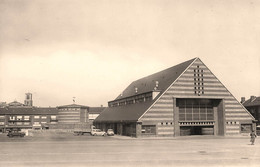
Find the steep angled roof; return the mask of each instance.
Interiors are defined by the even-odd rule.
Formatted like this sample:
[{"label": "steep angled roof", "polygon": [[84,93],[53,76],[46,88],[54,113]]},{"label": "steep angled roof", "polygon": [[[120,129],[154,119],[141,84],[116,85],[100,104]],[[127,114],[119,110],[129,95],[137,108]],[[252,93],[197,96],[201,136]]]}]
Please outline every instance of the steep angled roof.
[{"label": "steep angled roof", "polygon": [[257,97],[251,101],[251,99],[245,101],[243,104],[245,107],[256,106],[260,106],[260,96],[258,97]]},{"label": "steep angled roof", "polygon": [[122,93],[122,97],[120,94],[116,99],[116,100],[136,95],[135,90],[135,88],[138,88],[138,94],[141,94],[147,92],[153,91],[155,86],[156,86],[155,82],[158,81],[159,83],[158,90],[164,91],[165,90],[170,86],[170,84],[174,82],[180,75],[196,58],[195,58],[193,59],[192,59],[177,65],[164,70],[153,74],[135,81],[130,84]]},{"label": "steep angled roof", "polygon": [[87,106],[75,104],[70,104],[68,105],[59,106],[57,107],[58,109],[63,108],[90,108]]},{"label": "steep angled roof", "polygon": [[149,101],[127,105],[115,107],[109,107],[104,110],[94,121],[96,122],[109,121],[113,122],[114,121],[137,121],[148,108],[159,98],[176,79],[185,71],[196,58],[190,60],[177,65],[156,73],[140,79],[133,82],[124,90],[122,96],[120,95],[114,100],[117,100],[122,99],[128,97],[136,95],[135,90],[136,86],[138,89],[138,94],[140,94],[153,91],[155,86],[155,82],[158,81],[159,83],[158,89],[160,92],[157,96],[156,98],[151,101]]}]

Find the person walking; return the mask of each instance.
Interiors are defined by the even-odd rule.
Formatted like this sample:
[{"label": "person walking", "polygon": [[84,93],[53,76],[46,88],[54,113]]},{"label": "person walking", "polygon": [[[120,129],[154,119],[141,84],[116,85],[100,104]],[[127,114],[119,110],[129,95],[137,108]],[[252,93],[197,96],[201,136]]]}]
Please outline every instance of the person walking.
[{"label": "person walking", "polygon": [[257,136],[254,131],[253,129],[252,132],[250,134],[251,140],[250,138],[251,145],[254,145],[255,139]]}]

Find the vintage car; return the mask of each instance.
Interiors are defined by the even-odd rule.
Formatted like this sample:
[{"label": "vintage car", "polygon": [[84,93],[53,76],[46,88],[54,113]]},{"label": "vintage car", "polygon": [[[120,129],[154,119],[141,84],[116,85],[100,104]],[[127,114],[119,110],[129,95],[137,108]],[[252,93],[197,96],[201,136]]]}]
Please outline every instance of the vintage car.
[{"label": "vintage car", "polygon": [[107,136],[107,133],[103,131],[102,131],[99,129],[92,129],[91,131],[91,135],[96,136]]},{"label": "vintage car", "polygon": [[10,130],[7,135],[9,137],[24,137],[25,135],[25,133],[20,131],[19,129],[12,129],[14,130]]},{"label": "vintage car", "polygon": [[107,135],[110,136],[114,136],[114,132],[113,129],[108,129],[107,131]]}]

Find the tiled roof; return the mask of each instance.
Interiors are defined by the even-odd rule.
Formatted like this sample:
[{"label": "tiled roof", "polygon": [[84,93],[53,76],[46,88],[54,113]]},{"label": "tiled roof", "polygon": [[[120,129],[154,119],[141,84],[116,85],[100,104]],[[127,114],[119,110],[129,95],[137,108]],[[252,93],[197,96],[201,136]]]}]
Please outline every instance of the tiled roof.
[{"label": "tiled roof", "polygon": [[150,102],[138,103],[132,104],[130,105],[114,107],[109,107],[104,110],[94,121],[97,122],[101,122],[105,121],[106,122],[116,122],[121,121],[128,122],[126,121],[133,122],[137,121],[148,108],[152,105],[153,101],[148,101]]},{"label": "tiled roof", "polygon": [[251,101],[251,99],[247,100],[243,103],[242,103],[245,107],[254,106],[260,106],[260,96],[258,97],[257,97]]},{"label": "tiled roof", "polygon": [[140,79],[133,82],[122,92],[122,96],[120,95],[115,99],[120,99],[136,95],[135,88],[139,89],[138,90],[138,94],[141,94],[147,92],[153,91],[156,85],[156,83],[154,82],[158,81],[159,83],[158,90],[164,91],[166,89],[170,86],[170,84],[174,82],[179,76],[195,59],[194,59],[187,61],[177,65],[164,70],[148,76]]},{"label": "tiled roof", "polygon": [[0,115],[10,114],[11,115],[19,115],[17,114],[24,115],[36,115],[51,114],[55,115],[58,114],[58,109],[56,108],[51,108],[45,107],[47,108],[30,107],[7,107],[3,108],[0,108]]},{"label": "tiled roof", "polygon": [[106,107],[90,107],[89,109],[89,113],[92,114],[100,114],[104,109],[105,111]]},{"label": "tiled roof", "polygon": [[120,121],[137,121],[142,115],[153,103],[162,94],[184,71],[196,58],[190,60],[164,70],[132,82],[123,92],[122,96],[120,95],[114,100],[117,100],[122,99],[128,97],[136,95],[135,90],[136,86],[138,89],[138,94],[140,94],[153,91],[155,86],[156,86],[155,82],[158,81],[159,83],[158,90],[160,90],[159,96],[151,101],[144,102],[142,103],[138,103],[127,105],[116,107],[109,107],[104,110],[95,120],[95,122],[109,121],[113,122]]},{"label": "tiled roof", "polygon": [[59,106],[57,107],[58,109],[63,108],[90,108],[87,106],[75,104],[70,104],[68,105]]}]

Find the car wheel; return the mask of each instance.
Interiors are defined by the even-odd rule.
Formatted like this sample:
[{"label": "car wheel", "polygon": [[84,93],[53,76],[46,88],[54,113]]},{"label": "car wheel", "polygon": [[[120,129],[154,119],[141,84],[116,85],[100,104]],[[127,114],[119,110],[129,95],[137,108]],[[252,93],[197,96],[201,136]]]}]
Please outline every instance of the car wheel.
[{"label": "car wheel", "polygon": [[107,136],[106,132],[105,134],[104,132],[103,136]]},{"label": "car wheel", "polygon": [[95,136],[97,136],[96,132],[94,135]]}]

